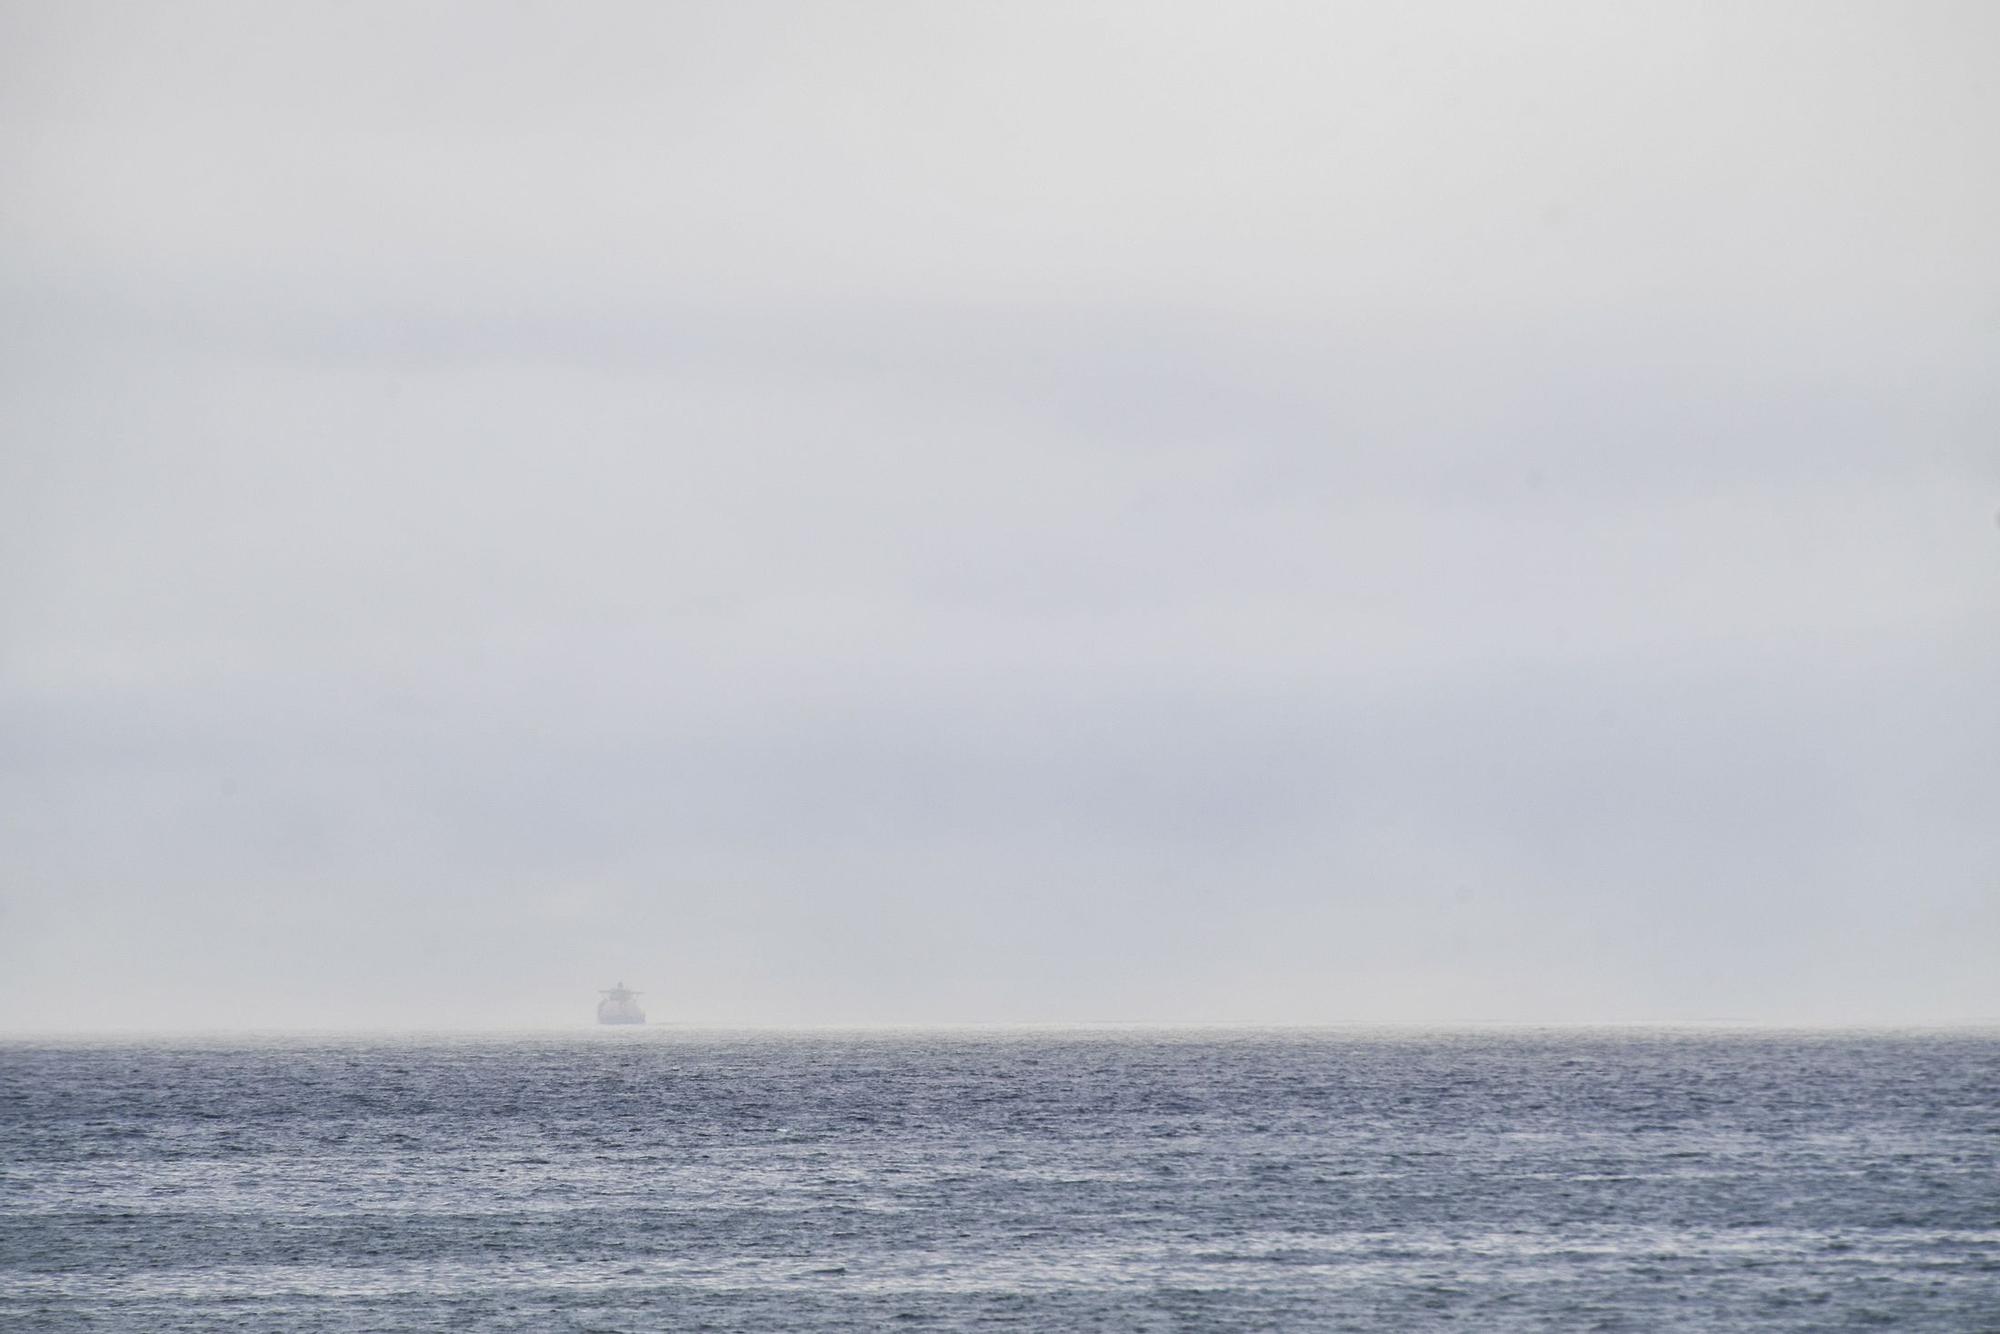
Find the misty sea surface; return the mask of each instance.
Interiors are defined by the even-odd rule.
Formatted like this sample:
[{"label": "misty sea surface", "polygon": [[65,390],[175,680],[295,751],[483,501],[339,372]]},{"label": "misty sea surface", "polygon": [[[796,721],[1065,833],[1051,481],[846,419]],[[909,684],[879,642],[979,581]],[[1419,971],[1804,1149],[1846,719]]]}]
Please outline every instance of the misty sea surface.
[{"label": "misty sea surface", "polygon": [[0,1330],[806,1330],[945,1329],[2000,1330],[2000,1033],[1828,1033],[1717,1030],[1067,1030],[726,1033],[659,1028],[519,1035],[0,1040]]}]

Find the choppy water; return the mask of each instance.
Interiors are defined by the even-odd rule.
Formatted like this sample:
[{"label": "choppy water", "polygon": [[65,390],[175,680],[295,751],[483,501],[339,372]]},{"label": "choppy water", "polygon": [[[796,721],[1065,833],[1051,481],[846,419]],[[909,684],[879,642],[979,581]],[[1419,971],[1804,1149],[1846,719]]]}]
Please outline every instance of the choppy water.
[{"label": "choppy water", "polygon": [[1217,1329],[2000,1330],[2000,1034],[1811,1035],[1759,1033],[935,1033],[772,1036],[653,1030],[531,1037],[0,1043],[0,1329],[547,1330],[986,1328]]}]

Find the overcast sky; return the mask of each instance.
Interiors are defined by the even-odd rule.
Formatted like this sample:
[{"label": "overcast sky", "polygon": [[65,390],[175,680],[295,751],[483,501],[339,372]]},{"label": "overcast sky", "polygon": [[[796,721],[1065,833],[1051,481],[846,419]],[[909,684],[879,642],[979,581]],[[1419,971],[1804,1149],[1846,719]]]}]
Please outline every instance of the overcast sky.
[{"label": "overcast sky", "polygon": [[1953,1020],[2000,1016],[2000,14],[1993,3],[746,4],[88,4],[0,5],[0,1028],[571,1024],[621,976],[659,1019],[691,1022]]}]

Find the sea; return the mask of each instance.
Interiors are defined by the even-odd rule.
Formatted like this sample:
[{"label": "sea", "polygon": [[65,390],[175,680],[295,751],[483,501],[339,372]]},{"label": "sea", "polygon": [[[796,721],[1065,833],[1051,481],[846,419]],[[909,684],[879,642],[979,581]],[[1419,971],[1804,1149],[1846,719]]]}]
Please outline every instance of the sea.
[{"label": "sea", "polygon": [[1797,1330],[2000,1331],[2000,1031],[1538,1030],[1027,1030],[716,1032],[654,1028],[533,1034],[0,1039],[0,1328],[8,1331],[1301,1330]]}]

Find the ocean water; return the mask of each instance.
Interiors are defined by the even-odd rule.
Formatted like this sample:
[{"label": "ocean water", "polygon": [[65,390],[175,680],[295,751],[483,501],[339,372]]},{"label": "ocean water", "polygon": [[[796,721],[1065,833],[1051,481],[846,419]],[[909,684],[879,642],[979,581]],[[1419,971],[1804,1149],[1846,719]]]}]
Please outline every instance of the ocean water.
[{"label": "ocean water", "polygon": [[0,1330],[1103,1330],[2000,1330],[2000,1034],[1644,1031],[1438,1033],[1133,1031],[732,1034],[653,1029],[552,1035],[0,1042]]}]

